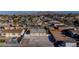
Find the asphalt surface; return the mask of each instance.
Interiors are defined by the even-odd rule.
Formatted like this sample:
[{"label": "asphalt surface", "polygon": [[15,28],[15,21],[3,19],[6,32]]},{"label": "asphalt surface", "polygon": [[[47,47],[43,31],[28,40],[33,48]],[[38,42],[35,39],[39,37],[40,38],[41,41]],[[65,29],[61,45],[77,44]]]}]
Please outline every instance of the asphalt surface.
[{"label": "asphalt surface", "polygon": [[48,36],[29,36],[31,37],[26,37],[22,40],[20,45],[22,46],[35,47],[52,47],[53,46],[53,42],[52,44],[48,39]]}]

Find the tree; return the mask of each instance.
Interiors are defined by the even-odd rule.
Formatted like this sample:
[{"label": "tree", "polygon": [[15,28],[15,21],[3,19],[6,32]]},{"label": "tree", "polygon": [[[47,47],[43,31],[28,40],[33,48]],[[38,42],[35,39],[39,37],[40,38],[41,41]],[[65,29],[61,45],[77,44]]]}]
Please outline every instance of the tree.
[{"label": "tree", "polygon": [[77,20],[76,20],[73,22],[75,26],[79,26],[79,21]]}]

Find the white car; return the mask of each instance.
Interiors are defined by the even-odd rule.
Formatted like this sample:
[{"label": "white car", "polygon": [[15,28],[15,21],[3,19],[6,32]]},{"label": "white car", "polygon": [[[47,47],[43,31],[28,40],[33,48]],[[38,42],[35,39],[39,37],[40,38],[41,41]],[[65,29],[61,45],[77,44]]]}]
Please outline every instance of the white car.
[{"label": "white car", "polygon": [[17,44],[17,37],[12,37],[9,42],[11,44]]}]

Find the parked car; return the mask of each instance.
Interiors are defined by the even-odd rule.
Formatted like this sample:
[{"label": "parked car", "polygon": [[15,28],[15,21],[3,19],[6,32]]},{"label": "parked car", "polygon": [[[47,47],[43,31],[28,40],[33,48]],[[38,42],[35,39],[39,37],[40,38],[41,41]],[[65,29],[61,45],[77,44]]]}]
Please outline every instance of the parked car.
[{"label": "parked car", "polygon": [[62,34],[63,34],[74,39],[74,40],[79,41],[79,35],[69,30],[64,30],[60,32],[62,32]]},{"label": "parked car", "polygon": [[48,38],[50,42],[55,42],[55,39],[53,35],[49,35]]},{"label": "parked car", "polygon": [[17,37],[12,37],[10,41],[8,42],[11,44],[17,44]]},{"label": "parked car", "polygon": [[58,42],[54,42],[54,46],[57,47],[65,47],[65,42],[61,41],[56,41]]}]

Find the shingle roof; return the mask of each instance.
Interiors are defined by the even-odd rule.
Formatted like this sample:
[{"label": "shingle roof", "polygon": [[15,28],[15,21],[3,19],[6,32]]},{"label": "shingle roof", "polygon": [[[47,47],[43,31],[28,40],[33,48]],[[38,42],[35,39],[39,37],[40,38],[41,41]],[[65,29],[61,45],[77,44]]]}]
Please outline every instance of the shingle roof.
[{"label": "shingle roof", "polygon": [[3,29],[3,32],[8,33],[21,33],[22,31],[22,29],[11,29],[13,30],[9,29],[5,29],[4,31]]},{"label": "shingle roof", "polygon": [[31,31],[30,29],[31,33],[45,33],[47,32],[43,29],[31,29]]}]

